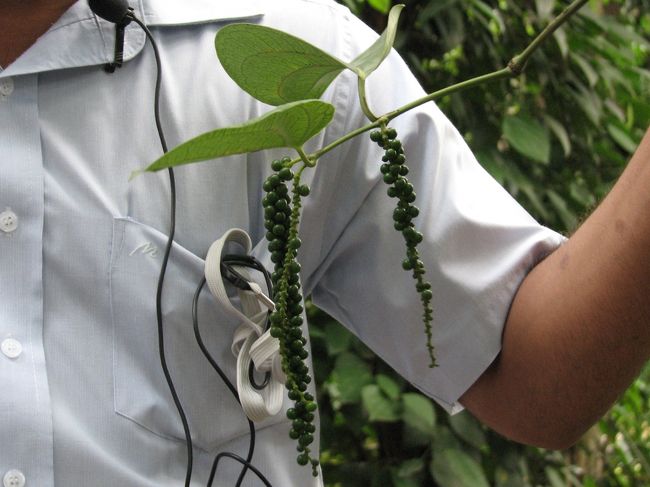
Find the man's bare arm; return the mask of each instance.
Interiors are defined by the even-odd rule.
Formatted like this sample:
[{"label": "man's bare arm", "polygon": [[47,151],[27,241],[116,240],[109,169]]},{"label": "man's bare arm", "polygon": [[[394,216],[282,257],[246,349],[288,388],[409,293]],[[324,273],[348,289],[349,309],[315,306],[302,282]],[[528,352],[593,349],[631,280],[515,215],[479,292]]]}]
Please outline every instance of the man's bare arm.
[{"label": "man's bare arm", "polygon": [[526,278],[516,295],[505,326],[502,352],[498,358],[460,400],[477,417],[495,430],[516,441],[551,448],[562,448],[570,445],[605,412],[634,379],[650,355],[650,196],[650,131],[649,129],[627,168],[608,196],[570,239],[534,269]]}]

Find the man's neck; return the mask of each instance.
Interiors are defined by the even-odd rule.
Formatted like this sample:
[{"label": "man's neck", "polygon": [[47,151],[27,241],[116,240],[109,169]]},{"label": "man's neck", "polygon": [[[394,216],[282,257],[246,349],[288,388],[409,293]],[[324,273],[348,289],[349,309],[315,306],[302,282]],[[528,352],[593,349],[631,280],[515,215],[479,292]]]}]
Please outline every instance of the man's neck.
[{"label": "man's neck", "polygon": [[60,17],[76,0],[1,0],[0,5],[0,66],[7,67],[14,61],[57,21]]}]

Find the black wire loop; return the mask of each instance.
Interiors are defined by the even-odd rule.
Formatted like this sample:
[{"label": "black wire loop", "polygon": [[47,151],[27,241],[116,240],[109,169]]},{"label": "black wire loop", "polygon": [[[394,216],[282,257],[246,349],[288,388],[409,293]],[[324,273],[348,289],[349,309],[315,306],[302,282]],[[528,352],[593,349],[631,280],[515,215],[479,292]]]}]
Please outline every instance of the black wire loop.
[{"label": "black wire loop", "polygon": [[[236,388],[225,374],[205,345],[203,341],[199,326],[198,315],[198,303],[201,292],[207,281],[204,276],[196,289],[192,304],[192,318],[195,337],[201,351],[227,387],[237,402],[242,405]],[[250,419],[246,418],[248,422],[250,434],[249,447],[246,460],[233,453],[229,452],[222,452],[216,456],[213,465],[207,485],[207,487],[211,487],[212,483],[214,479],[220,458],[226,456],[234,459],[240,462],[244,466],[236,483],[236,487],[240,487],[246,473],[249,469],[255,473],[267,486],[271,487],[270,482],[251,463],[254,453],[256,438],[256,433],[254,424]],[[238,260],[238,265],[243,265],[256,269],[257,263],[261,267],[261,271],[265,276],[270,294],[272,294],[271,280],[267,270],[258,262],[251,264],[247,261],[247,263],[243,264],[243,259],[226,259],[226,255],[222,260],[230,261],[234,260]],[[251,380],[254,387],[257,385]],[[252,372],[249,366],[249,374]],[[270,381],[270,373],[267,374]]]}]

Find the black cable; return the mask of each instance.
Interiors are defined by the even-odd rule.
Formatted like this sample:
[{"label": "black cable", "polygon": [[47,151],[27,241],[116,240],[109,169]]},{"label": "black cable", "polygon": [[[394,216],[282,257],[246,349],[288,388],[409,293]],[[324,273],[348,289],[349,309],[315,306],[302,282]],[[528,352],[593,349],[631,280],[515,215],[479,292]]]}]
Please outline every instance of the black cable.
[{"label": "black cable", "polygon": [[[156,309],[159,349],[160,362],[167,383],[175,405],[178,411],[183,427],[186,442],[187,454],[187,462],[185,482],[185,487],[190,487],[193,464],[193,457],[192,440],[187,418],[177,393],[166,362],[164,343],[162,308],[162,294],[165,275],[175,232],[176,198],[175,180],[173,171],[170,167],[168,170],[170,185],[170,229],[161,266],[157,287],[156,298]],[[144,23],[131,13],[127,16],[142,28],[153,47],[157,71],[154,98],[154,117],[162,149],[165,154],[168,150],[161,123],[159,106],[161,82],[161,64],[159,52],[155,41],[151,33]]]},{"label": "black cable", "polygon": [[[198,302],[200,294],[206,282],[205,276],[199,284],[193,298],[192,311],[193,328],[198,345],[206,358],[226,385],[237,402],[241,405],[237,389],[232,383],[215,360],[203,342],[198,321]],[[250,463],[254,454],[256,435],[254,424],[251,420],[247,418],[250,433],[248,454],[245,460],[233,453],[225,452],[218,454],[215,458],[208,482],[207,487],[211,487],[221,457],[226,456],[237,460],[244,466],[236,483],[236,487],[240,486],[248,469],[252,470],[266,485],[271,486],[270,482]],[[272,280],[266,268],[258,260],[251,256],[233,255],[224,255],[221,263],[236,276],[235,281],[237,287],[250,290],[250,287],[239,273],[232,269],[231,265],[245,266],[260,271],[264,276],[269,294],[273,294]],[[261,388],[270,381],[270,373],[267,373],[264,384]],[[251,373],[252,363],[248,373]],[[254,387],[255,383],[251,381]]]},{"label": "black cable", "polygon": [[213,478],[214,478],[219,461],[223,457],[228,457],[233,459],[241,463],[252,470],[264,484],[268,487],[272,487],[272,485],[260,471],[250,463],[237,455],[233,453],[229,452],[222,452],[216,456],[212,468],[210,477],[208,483],[208,487],[212,485]]},{"label": "black cable", "polygon": [[[268,292],[270,297],[273,298],[273,288],[271,275],[263,264],[259,260],[254,257],[249,255],[233,254],[226,254],[221,258],[222,271],[225,267],[228,272],[223,273],[225,278],[229,280],[232,284],[241,289],[250,290],[250,286],[248,286],[246,279],[233,268],[232,265],[237,265],[251,268],[256,270],[263,274]],[[229,273],[233,274],[238,278],[234,280],[230,279]]]},{"label": "black cable", "polygon": [[[192,313],[193,327],[196,340],[202,352],[208,361],[218,374],[230,391],[240,406],[241,404],[236,387],[232,383],[214,359],[203,342],[198,323],[198,300],[201,292],[206,282],[205,276],[197,288],[193,299],[192,308]],[[254,453],[256,436],[255,428],[253,422],[248,418],[246,418],[248,422],[250,435],[249,442],[249,448],[246,461],[235,486],[239,487],[248,469]],[[214,475],[213,471],[208,482],[207,487],[211,486]]]}]

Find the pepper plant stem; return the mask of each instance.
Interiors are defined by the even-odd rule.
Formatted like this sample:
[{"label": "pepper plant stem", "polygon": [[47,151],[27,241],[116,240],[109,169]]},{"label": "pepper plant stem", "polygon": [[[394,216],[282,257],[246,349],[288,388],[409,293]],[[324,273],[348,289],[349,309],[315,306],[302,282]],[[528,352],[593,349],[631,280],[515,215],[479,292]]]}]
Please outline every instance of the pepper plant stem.
[{"label": "pepper plant stem", "polygon": [[436,91],[385,114],[368,124],[350,132],[310,155],[309,159],[314,161],[345,142],[363,133],[386,124],[391,120],[408,111],[430,101],[434,101],[442,97],[485,83],[516,76],[522,73],[529,58],[541,44],[583,6],[589,1],[587,0],[574,0],[571,4],[549,23],[521,53],[513,57],[505,68],[469,79]]},{"label": "pepper plant stem", "polygon": [[372,122],[376,121],[378,118],[371,110],[367,102],[365,84],[366,79],[359,76],[358,79],[358,87],[359,99],[361,106],[362,110],[368,119]]}]

